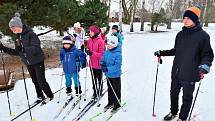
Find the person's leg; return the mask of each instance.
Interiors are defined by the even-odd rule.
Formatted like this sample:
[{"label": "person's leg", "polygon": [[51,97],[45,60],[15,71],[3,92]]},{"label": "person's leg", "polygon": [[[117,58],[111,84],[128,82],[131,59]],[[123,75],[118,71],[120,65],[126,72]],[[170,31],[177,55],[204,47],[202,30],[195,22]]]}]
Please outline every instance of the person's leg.
[{"label": "person's leg", "polygon": [[108,104],[111,105],[114,103],[114,96],[113,98],[114,95],[112,89],[110,85],[111,81],[111,80],[112,79],[107,77],[108,81],[107,80],[108,92]]},{"label": "person's leg", "polygon": [[170,107],[171,112],[173,115],[177,115],[179,109],[178,108],[179,95],[182,84],[181,86],[180,80],[174,76],[172,76],[171,88],[170,92],[171,106],[170,105],[171,109]]},{"label": "person's leg", "polygon": [[110,81],[112,85],[114,93],[113,91],[113,93],[112,98],[113,96],[114,108],[112,109],[116,109],[119,108],[121,104],[120,105],[121,99],[121,81],[120,77],[116,78],[112,78]]},{"label": "person's leg", "polygon": [[102,94],[103,86],[102,76],[103,77],[102,71],[103,70],[99,69],[97,71],[97,75],[98,79],[97,77],[98,81],[98,87],[99,85],[98,92],[99,96]]},{"label": "person's leg", "polygon": [[71,79],[72,75],[69,73],[65,73],[65,77],[66,83],[65,82],[66,86],[66,92],[69,96],[71,94],[72,90],[71,88],[72,84],[72,80]]},{"label": "person's leg", "polygon": [[183,98],[182,96],[183,101],[182,101],[183,103],[181,107],[180,113],[179,115],[179,119],[186,120],[189,114],[190,109],[192,104],[193,94],[193,93],[195,89],[195,82],[187,82],[183,81],[182,83],[183,91]]},{"label": "person's leg", "polygon": [[97,97],[97,82],[96,73],[96,69],[93,69],[92,67],[91,74],[92,78],[93,92],[93,96],[96,97]]},{"label": "person's leg", "polygon": [[73,72],[72,77],[74,81],[75,88],[76,92],[76,94],[81,94],[82,92],[80,83],[79,79],[79,75],[76,73],[74,73]]},{"label": "person's leg", "polygon": [[36,90],[37,96],[38,98],[45,99],[45,96],[43,94],[42,89],[41,89],[36,77],[36,73],[34,67],[32,66],[27,66],[28,71],[32,80],[32,81],[34,84]]},{"label": "person's leg", "polygon": [[40,63],[35,65],[35,69],[37,81],[39,83],[40,87],[46,95],[48,97],[49,97],[51,100],[54,96],[49,85],[46,80],[45,75],[45,67],[44,62],[42,62]]}]

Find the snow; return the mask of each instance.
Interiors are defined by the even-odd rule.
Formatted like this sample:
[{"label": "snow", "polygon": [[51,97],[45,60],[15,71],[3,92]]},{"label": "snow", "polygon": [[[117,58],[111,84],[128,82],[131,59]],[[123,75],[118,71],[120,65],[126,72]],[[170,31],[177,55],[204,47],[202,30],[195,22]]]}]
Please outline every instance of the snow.
[{"label": "snow", "polygon": [[[130,34],[128,25],[123,25],[123,31],[125,39],[123,46],[123,59],[122,90],[122,101],[126,101],[127,104],[122,108],[127,112],[120,111],[110,119],[113,121],[161,121],[164,115],[166,115],[169,111],[170,105],[169,94],[171,78],[171,70],[173,57],[163,57],[163,64],[159,66],[158,82],[157,86],[156,105],[155,112],[158,117],[152,117],[152,111],[154,87],[157,61],[153,54],[155,50],[171,49],[174,45],[174,39],[178,31],[180,31],[183,24],[179,23],[173,23],[173,29],[166,32],[156,33],[150,33],[146,22],[144,32],[139,32],[140,23],[134,23],[134,32]],[[197,116],[195,120],[198,121],[213,121],[213,113],[215,112],[214,95],[215,88],[214,87],[215,69],[212,65],[211,71],[204,79],[200,88],[200,90],[193,113]],[[42,107],[39,106],[32,109],[32,116],[38,121],[52,121],[53,117],[56,115],[66,98],[65,89],[62,89],[60,104],[57,104],[59,93],[55,94],[55,98],[48,104]],[[27,104],[23,80],[17,82],[14,90],[9,92],[9,94],[12,112],[17,115],[25,109],[27,108]],[[62,68],[54,68],[46,71],[46,78],[51,87],[52,91],[54,92],[60,88]],[[6,93],[0,93],[0,121],[10,121],[13,117],[9,115]],[[107,103],[107,93],[100,101],[101,105],[100,107],[95,106],[79,121],[86,121],[98,112],[102,110]],[[80,104],[81,109],[89,101],[92,94],[92,89],[90,73],[88,67],[87,72],[87,78],[86,82],[88,91],[86,97],[87,101],[85,102],[82,100]],[[30,103],[34,102],[36,95],[34,86],[30,78],[26,79]],[[214,33],[215,29],[215,24],[209,24],[209,28],[203,28],[211,35],[211,45],[214,51],[215,47],[215,37]],[[77,106],[64,121],[70,121],[77,115],[80,110]],[[86,70],[82,69],[80,75],[80,79],[83,91],[85,87],[85,78]],[[24,114],[15,121],[30,121],[29,113]],[[67,111],[71,104],[70,104],[59,117],[56,121],[60,121]],[[94,121],[103,121],[105,116],[106,115],[102,115]],[[159,30],[164,30],[165,27],[159,27]],[[46,36],[57,36],[53,33]],[[63,87],[65,82],[63,77]],[[106,82],[103,87],[106,88]],[[195,87],[198,88],[198,82]],[[118,23],[110,23],[112,25]],[[181,95],[180,97],[180,103],[181,101]]]}]

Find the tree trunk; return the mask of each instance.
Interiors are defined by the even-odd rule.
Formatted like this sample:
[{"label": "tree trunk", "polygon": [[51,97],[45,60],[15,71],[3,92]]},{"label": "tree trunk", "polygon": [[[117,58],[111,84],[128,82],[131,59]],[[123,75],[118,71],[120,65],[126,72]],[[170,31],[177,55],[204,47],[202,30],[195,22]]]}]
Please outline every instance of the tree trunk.
[{"label": "tree trunk", "polygon": [[131,16],[127,8],[125,0],[122,0],[122,5],[124,16],[124,22],[125,24],[129,24],[130,22],[130,17],[131,19],[130,15]]},{"label": "tree trunk", "polygon": [[64,36],[64,32],[61,30],[59,31],[60,35],[60,36]]},{"label": "tree trunk", "polygon": [[171,16],[167,22],[167,29],[171,29],[171,20],[172,22]]}]

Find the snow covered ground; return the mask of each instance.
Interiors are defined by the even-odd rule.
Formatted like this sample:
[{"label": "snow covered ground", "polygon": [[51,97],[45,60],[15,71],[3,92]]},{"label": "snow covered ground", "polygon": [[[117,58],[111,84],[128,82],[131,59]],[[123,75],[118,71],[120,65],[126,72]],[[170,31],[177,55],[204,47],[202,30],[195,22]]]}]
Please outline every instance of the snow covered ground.
[{"label": "snow covered ground", "polygon": [[[173,29],[166,32],[159,33],[139,32],[139,23],[134,23],[134,33],[130,33],[128,24],[123,26],[125,40],[123,46],[123,72],[125,72],[122,76],[122,101],[126,101],[128,103],[123,107],[127,112],[120,111],[112,117],[111,121],[161,121],[164,115],[166,115],[169,111],[170,106],[169,93],[171,79],[170,78],[173,57],[163,57],[163,64],[159,68],[156,103],[155,111],[157,115],[157,118],[152,117],[152,112],[153,96],[157,61],[153,54],[155,50],[170,49],[174,46],[174,38],[178,31],[181,30],[182,24],[180,23],[173,23]],[[214,89],[215,81],[215,68],[213,63],[210,74],[206,75],[202,83],[193,113],[196,115],[195,121],[214,121],[213,116],[215,110],[214,97],[215,87]],[[42,107],[39,106],[32,109],[32,116],[38,121],[51,121],[65,101],[66,97],[64,88],[61,94],[60,104],[57,103],[59,93],[56,94],[54,100]],[[12,112],[17,116],[22,111],[27,108],[27,104],[23,80],[17,82],[14,90],[9,92]],[[60,87],[62,68],[54,68],[46,71],[46,78],[50,85],[53,92],[59,89]],[[8,121],[13,118],[9,114],[6,93],[0,93],[0,121]],[[101,107],[94,106],[80,121],[86,121],[102,109],[107,102],[107,93],[101,100]],[[87,78],[87,90],[86,103],[82,100],[80,104],[81,109],[89,101],[92,94],[90,73],[88,67]],[[32,103],[35,99],[36,95],[31,79],[26,79],[30,102]],[[215,24],[209,24],[210,27],[204,29],[211,35],[211,44],[214,51],[215,49]],[[66,121],[70,121],[75,117],[80,110],[77,106],[65,120]],[[86,70],[81,70],[80,79],[82,86],[82,90],[84,90],[85,84],[85,76]],[[29,113],[24,114],[15,121],[30,121]],[[59,117],[56,121],[60,121],[67,111],[68,107]],[[103,121],[105,116],[106,115],[102,115],[94,121]],[[149,30],[149,26],[145,25],[145,30]],[[64,78],[63,83],[66,82]],[[196,84],[197,89],[198,84]]]}]

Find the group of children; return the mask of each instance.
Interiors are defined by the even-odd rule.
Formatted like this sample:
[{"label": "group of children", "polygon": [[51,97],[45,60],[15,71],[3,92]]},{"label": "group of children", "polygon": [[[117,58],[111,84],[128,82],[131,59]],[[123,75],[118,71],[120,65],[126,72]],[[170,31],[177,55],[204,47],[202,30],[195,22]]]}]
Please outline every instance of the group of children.
[{"label": "group of children", "polygon": [[[89,66],[92,78],[93,92],[92,99],[96,100],[100,97],[102,93],[103,87],[102,77],[104,73],[107,78],[108,92],[108,104],[103,109],[106,110],[113,107],[112,112],[116,111],[120,108],[121,94],[121,77],[120,79],[121,74],[122,56],[122,51],[121,47],[123,38],[119,30],[117,25],[112,25],[112,34],[106,37],[105,30],[106,32],[106,28],[100,28],[94,25],[89,27],[89,39],[85,42],[84,31],[82,27],[81,27],[79,22],[74,24],[74,31],[72,35],[64,37],[62,42],[63,46],[60,51],[60,60],[63,67],[64,72],[66,81],[66,93],[72,96],[72,87],[71,89],[72,81],[72,77],[74,81],[75,90],[75,94],[80,95],[82,92],[80,83],[79,78],[79,74],[80,68],[85,68],[87,64],[86,54],[89,58],[88,66]],[[106,42],[106,47],[104,46]]]}]

